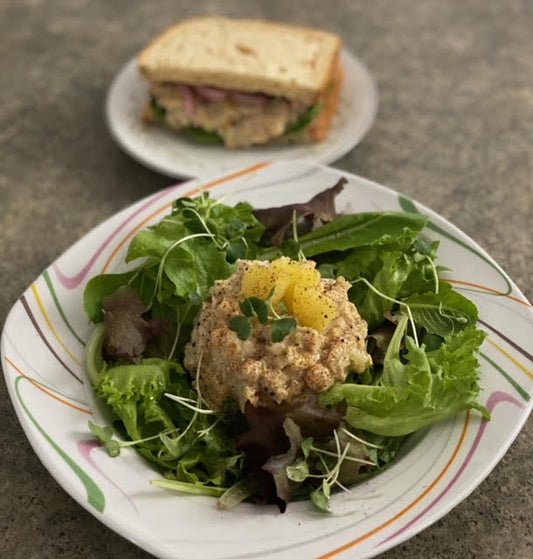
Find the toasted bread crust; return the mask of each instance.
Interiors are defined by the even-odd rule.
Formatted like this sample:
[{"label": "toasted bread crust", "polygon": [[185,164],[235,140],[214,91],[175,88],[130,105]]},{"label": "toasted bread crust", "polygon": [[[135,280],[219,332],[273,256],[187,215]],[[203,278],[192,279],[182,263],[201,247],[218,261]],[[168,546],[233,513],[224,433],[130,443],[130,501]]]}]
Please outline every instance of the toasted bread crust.
[{"label": "toasted bread crust", "polygon": [[198,18],[183,21],[161,33],[139,54],[138,63],[141,74],[151,81],[183,82],[193,85],[206,85],[248,92],[259,92],[278,97],[283,97],[308,104],[314,104],[328,84],[341,48],[341,40],[337,35],[319,30],[258,20],[245,20],[222,18]]},{"label": "toasted bread crust", "polygon": [[340,98],[340,94],[344,77],[342,66],[340,63],[339,56],[337,56],[328,85],[319,95],[318,102],[322,104],[322,110],[318,116],[311,122],[308,128],[309,137],[314,142],[319,142],[325,139],[328,133],[337,110]]}]

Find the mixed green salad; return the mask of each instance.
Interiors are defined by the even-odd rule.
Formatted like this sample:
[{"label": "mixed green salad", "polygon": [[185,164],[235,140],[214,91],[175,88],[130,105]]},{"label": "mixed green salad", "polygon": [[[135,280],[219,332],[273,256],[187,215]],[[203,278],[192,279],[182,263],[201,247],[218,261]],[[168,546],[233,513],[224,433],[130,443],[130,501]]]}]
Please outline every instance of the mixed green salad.
[{"label": "mixed green salad", "polygon": [[[113,457],[130,445],[164,474],[152,483],[186,493],[217,497],[220,508],[230,508],[247,499],[259,503],[277,503],[283,512],[289,500],[307,498],[323,511],[329,510],[330,495],[383,470],[392,462],[406,436],[424,426],[473,408],[489,419],[489,413],[479,402],[479,367],[476,354],[485,336],[477,327],[477,310],[474,304],[441,280],[435,261],[438,245],[423,236],[427,218],[416,213],[378,212],[336,215],[334,200],[346,180],[342,180],[305,203],[258,210],[244,201],[231,207],[204,194],[174,201],[171,213],[155,225],[136,234],[129,247],[125,262],[139,261],[138,265],[125,273],[100,275],[89,280],[83,299],[87,315],[96,325],[86,351],[87,373],[98,397],[110,407],[116,419],[112,427],[90,424],[91,430]],[[225,413],[211,411],[198,389],[197,377],[210,371],[186,371],[183,353],[201,308],[215,282],[233,275],[239,259],[270,261],[283,256],[296,260],[313,259],[323,279],[344,276],[351,284],[348,296],[368,324],[367,350],[373,362],[363,374],[354,374],[320,394],[310,394],[295,406],[229,408]],[[243,301],[243,319],[249,322],[262,319],[254,309],[264,308],[268,300]],[[272,344],[283,339],[295,326],[293,319],[288,328]]]}]

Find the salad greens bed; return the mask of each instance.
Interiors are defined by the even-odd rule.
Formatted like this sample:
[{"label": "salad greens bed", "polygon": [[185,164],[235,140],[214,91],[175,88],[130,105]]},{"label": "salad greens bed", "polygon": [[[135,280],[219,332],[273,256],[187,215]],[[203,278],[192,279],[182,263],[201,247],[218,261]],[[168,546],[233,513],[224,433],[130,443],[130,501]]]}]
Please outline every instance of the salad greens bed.
[{"label": "salad greens bed", "polygon": [[[331,491],[344,488],[384,469],[391,462],[407,435],[425,426],[468,409],[476,409],[488,420],[489,412],[477,402],[479,369],[476,354],[485,334],[477,328],[477,307],[439,278],[435,261],[438,245],[422,235],[428,219],[420,214],[383,212],[335,215],[334,199],[346,181],[342,180],[305,203],[257,211],[245,201],[230,207],[204,193],[197,197],[176,199],[171,214],[156,225],[138,233],[129,246],[126,262],[141,260],[139,265],[124,273],[92,277],[85,290],[84,305],[89,318],[97,324],[86,351],[87,372],[98,397],[110,406],[115,418],[114,429],[90,424],[91,430],[113,457],[130,445],[165,474],[153,484],[183,492],[218,497],[219,507],[230,508],[242,501],[275,502],[283,512],[289,499],[308,498],[321,510],[328,511]],[[353,284],[348,295],[370,327],[367,344],[374,364],[362,374],[349,374],[345,383],[335,385],[320,395],[309,394],[296,405],[255,408],[248,403],[243,413],[214,414],[196,389],[195,377],[206,372],[184,370],[183,357],[196,317],[215,281],[232,276],[238,259],[274,260],[282,255],[296,259],[313,258],[323,278],[343,276]],[[258,319],[251,310],[246,320]]]}]

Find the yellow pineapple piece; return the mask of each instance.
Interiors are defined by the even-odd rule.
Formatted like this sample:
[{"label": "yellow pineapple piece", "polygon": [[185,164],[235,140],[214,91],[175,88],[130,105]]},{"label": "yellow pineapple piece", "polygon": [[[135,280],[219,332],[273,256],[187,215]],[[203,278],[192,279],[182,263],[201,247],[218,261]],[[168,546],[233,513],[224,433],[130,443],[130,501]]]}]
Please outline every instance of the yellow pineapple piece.
[{"label": "yellow pineapple piece", "polygon": [[289,278],[289,282],[285,290],[283,297],[283,301],[289,310],[292,310],[293,295],[295,286],[298,285],[304,287],[311,287],[319,285],[321,280],[320,273],[314,267],[312,263],[304,261],[305,262],[292,261],[288,258],[278,260],[273,263],[273,267],[282,274]]},{"label": "yellow pineapple piece", "polygon": [[243,274],[242,285],[242,294],[244,298],[253,297],[267,299],[273,288],[272,303],[276,305],[282,301],[297,320],[300,325],[317,329],[321,332],[337,314],[337,306],[324,292],[319,271],[315,269],[313,263],[307,261],[301,262],[282,257],[268,265],[261,263],[250,264]]},{"label": "yellow pineapple piece", "polygon": [[284,295],[286,289],[290,282],[290,277],[282,274],[271,265],[257,264],[251,266],[244,272],[242,283],[242,293],[244,298],[253,297],[258,297],[266,300],[274,287],[275,289],[271,300],[275,304],[279,303]]},{"label": "yellow pineapple piece", "polygon": [[310,327],[320,331],[324,330],[337,315],[337,304],[323,292],[321,285],[313,287],[307,287],[300,285],[295,285],[293,290],[292,307],[292,313],[300,325]]}]

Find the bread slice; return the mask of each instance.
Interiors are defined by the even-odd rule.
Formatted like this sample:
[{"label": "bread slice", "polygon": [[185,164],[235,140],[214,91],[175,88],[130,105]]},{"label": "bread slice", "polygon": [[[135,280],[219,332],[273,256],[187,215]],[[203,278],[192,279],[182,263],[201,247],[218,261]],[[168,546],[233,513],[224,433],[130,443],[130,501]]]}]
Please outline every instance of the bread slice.
[{"label": "bread slice", "polygon": [[[341,47],[341,39],[334,34],[324,31],[258,20],[230,19],[216,16],[186,20],[170,28],[161,34],[139,54],[138,63],[141,74],[152,82],[178,82],[193,85],[202,85],[246,92],[261,93],[276,97],[281,97],[311,105],[324,95],[338,66],[338,58]],[[321,122],[326,123],[326,113]]]},{"label": "bread slice", "polygon": [[328,134],[339,104],[340,94],[344,78],[344,74],[342,66],[339,61],[334,67],[333,75],[327,88],[321,92],[317,101],[321,107],[321,111],[302,131],[291,134],[286,134],[272,142],[278,144],[297,144],[319,142],[323,141]]}]

